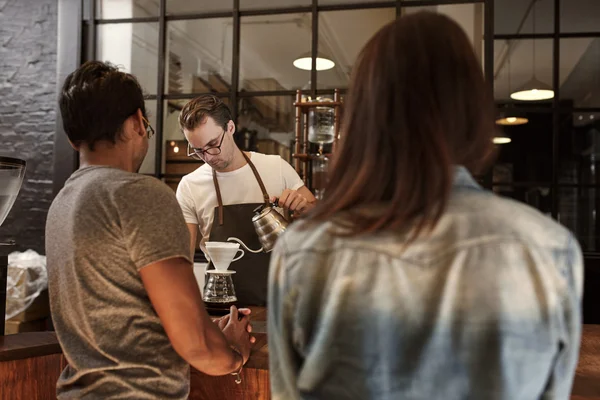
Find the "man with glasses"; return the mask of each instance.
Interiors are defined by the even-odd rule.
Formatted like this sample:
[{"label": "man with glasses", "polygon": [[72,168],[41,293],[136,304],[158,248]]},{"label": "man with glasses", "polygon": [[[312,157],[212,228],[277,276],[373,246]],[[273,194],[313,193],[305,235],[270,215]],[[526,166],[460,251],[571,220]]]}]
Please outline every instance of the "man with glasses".
[{"label": "man with glasses", "polygon": [[[206,162],[199,169],[183,177],[177,189],[177,196],[191,235],[191,247],[195,249],[199,231],[201,249],[206,253],[204,242],[209,241],[225,241],[230,237],[238,237],[251,248],[257,249],[261,247],[252,222],[255,209],[261,205],[277,199],[279,205],[286,211],[292,211],[295,217],[309,210],[317,201],[290,164],[278,156],[240,151],[234,140],[235,127],[229,108],[216,96],[206,95],[194,99],[184,106],[179,117],[179,124],[188,142],[188,156]],[[242,258],[231,265],[230,269],[235,270],[234,284],[239,303],[243,305],[266,305],[269,255],[265,253],[254,254],[247,252]]]},{"label": "man with glasses", "polygon": [[189,392],[189,364],[210,375],[238,374],[248,357],[252,340],[249,334],[248,310],[241,310],[240,319],[234,306],[229,317],[213,323],[205,310],[193,272],[189,249],[189,234],[180,208],[172,191],[163,183],[155,178],[137,174],[148,149],[148,139],[154,133],[147,120],[142,90],[136,78],[102,62],[88,62],[66,78],[59,100],[64,128],[70,142],[80,156],[80,168],[73,173],[53,202],[48,215],[46,230],[46,251],[52,317],[58,338],[68,363],[57,384],[57,398],[84,398],[187,399]]}]

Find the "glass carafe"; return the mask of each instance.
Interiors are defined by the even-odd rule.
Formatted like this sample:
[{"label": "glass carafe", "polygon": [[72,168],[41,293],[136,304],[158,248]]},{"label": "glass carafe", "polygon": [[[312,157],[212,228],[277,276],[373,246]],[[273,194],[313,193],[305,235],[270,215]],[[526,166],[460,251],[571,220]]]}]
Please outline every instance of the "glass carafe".
[{"label": "glass carafe", "polygon": [[233,284],[232,275],[235,271],[226,271],[211,270],[206,271],[208,276],[205,285],[203,293],[203,298],[204,302],[211,307],[226,308],[234,304],[237,300]]},{"label": "glass carafe", "polygon": [[[308,141],[314,143],[322,145],[333,142],[335,135],[334,131],[335,113],[334,109],[331,107],[317,107],[319,106],[309,109],[308,122]],[[323,102],[331,102],[331,99],[318,97],[316,101]]]},{"label": "glass carafe", "polygon": [[317,154],[319,155],[314,156],[312,162],[312,185],[315,196],[317,200],[322,200],[327,181],[327,175],[329,163],[329,158],[322,154]]}]

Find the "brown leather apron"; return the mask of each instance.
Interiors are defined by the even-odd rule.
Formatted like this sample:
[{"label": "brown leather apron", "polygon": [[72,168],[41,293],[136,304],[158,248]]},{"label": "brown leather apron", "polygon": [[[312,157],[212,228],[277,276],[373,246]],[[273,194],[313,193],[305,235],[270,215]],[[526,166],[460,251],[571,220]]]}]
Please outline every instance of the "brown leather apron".
[{"label": "brown leather apron", "polygon": [[[243,155],[250,167],[262,191],[264,203],[253,203],[226,205],[224,207],[215,169],[213,169],[213,180],[217,196],[218,206],[214,210],[214,218],[209,237],[209,241],[226,241],[230,237],[240,238],[249,248],[255,250],[262,248],[251,219],[254,215],[253,210],[263,204],[269,205],[269,196],[258,172],[248,156],[242,151]],[[237,271],[232,276],[235,290],[238,301],[238,306],[265,306],[267,298],[268,271],[270,259],[270,253],[263,252],[256,254],[245,251],[245,255],[239,260],[232,263],[229,269]]]}]

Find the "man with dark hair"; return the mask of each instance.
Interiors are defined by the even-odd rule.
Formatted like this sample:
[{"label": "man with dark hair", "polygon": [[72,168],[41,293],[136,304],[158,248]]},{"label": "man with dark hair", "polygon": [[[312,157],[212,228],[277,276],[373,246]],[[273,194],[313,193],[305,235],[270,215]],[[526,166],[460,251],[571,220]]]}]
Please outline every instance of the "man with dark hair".
[{"label": "man with dark hair", "polygon": [[232,307],[231,314],[215,324],[206,313],[192,269],[189,247],[189,233],[174,194],[166,185],[151,177],[136,174],[147,152],[149,137],[154,133],[147,120],[142,90],[135,77],[103,62],[88,62],[68,76],[62,89],[59,102],[65,131],[72,145],[80,154],[80,168],[73,173],[53,202],[48,215],[46,230],[46,243],[51,311],[58,338],[68,363],[57,384],[58,398],[87,398],[186,399],[189,392],[189,364],[205,373],[215,375],[238,374],[248,358],[251,341],[248,311]]},{"label": "man with dark hair", "polygon": [[[188,142],[188,155],[206,163],[195,171],[183,177],[177,189],[177,198],[180,204],[191,235],[191,247],[195,249],[199,231],[201,249],[205,251],[204,243],[209,239],[213,241],[225,241],[230,237],[237,237],[251,248],[257,249],[261,247],[252,222],[254,211],[260,205],[278,198],[279,205],[285,210],[293,211],[296,216],[312,208],[316,200],[292,166],[279,156],[240,151],[234,140],[235,126],[229,109],[217,96],[205,95],[192,100],[183,107],[179,119],[179,124]],[[230,267],[237,273],[233,276],[238,303],[245,305],[266,305],[269,254],[261,252],[257,254],[246,252],[245,256]]]}]

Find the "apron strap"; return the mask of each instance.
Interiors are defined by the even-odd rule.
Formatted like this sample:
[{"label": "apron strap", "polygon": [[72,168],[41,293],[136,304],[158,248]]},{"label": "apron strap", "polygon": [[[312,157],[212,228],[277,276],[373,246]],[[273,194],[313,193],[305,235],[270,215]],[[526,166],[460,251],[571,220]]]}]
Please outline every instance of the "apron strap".
[{"label": "apron strap", "polygon": [[[256,168],[249,158],[244,152],[240,150],[243,156],[249,165],[259,185],[263,195],[264,201],[267,206],[270,204],[270,198],[267,192],[263,182]],[[217,196],[218,205],[219,225],[223,225],[224,221],[223,212],[223,203],[220,189],[217,177],[216,172],[213,168],[212,172],[213,180]]]},{"label": "apron strap", "polygon": [[241,152],[244,157],[251,168],[257,180],[263,194],[264,201],[266,206],[268,206],[270,202],[270,198],[267,192],[263,182],[256,168],[247,155],[242,151]]},{"label": "apron strap", "polygon": [[212,172],[213,180],[217,196],[218,205],[219,225],[223,225],[224,221],[223,214],[223,205],[221,193],[218,182],[216,174],[216,170],[215,172],[214,168]]}]

